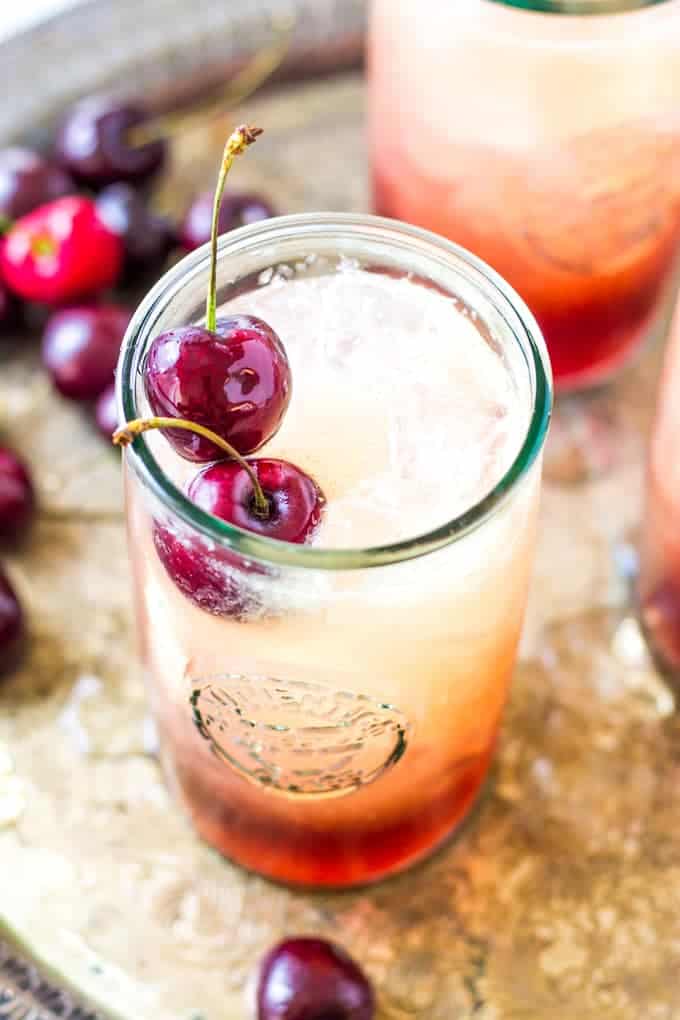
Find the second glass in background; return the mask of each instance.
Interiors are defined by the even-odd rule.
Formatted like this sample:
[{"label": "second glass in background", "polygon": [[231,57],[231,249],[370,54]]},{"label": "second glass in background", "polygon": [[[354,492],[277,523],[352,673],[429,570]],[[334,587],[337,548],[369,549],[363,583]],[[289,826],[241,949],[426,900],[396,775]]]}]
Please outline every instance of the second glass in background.
[{"label": "second glass in background", "polygon": [[[424,0],[373,0],[370,36],[370,138],[376,211],[440,232],[485,259],[515,287],[537,317],[548,345],[558,390],[580,389],[606,381],[658,326],[663,329],[680,237],[680,1],[667,0],[657,3],[506,3],[489,0]],[[578,14],[585,9],[616,12]]]}]

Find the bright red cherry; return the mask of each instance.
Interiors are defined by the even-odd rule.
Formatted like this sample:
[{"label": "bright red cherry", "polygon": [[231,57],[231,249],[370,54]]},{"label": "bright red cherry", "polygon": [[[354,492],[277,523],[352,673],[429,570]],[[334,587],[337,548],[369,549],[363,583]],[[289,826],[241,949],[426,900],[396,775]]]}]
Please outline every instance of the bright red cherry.
[{"label": "bright red cherry", "polygon": [[[276,215],[274,208],[268,201],[254,194],[242,193],[232,193],[225,198],[221,204],[218,223],[218,233],[223,234],[235,228],[270,218]],[[193,201],[188,210],[180,228],[180,237],[183,247],[188,251],[194,250],[210,240],[213,205],[213,194],[205,191]]]},{"label": "bright red cherry", "polygon": [[290,938],[275,946],[264,959],[261,967],[257,991],[258,1020],[373,1020],[375,1012],[375,1000],[371,986],[361,969],[342,948],[324,940],[315,938]]},{"label": "bright red cherry", "polygon": [[91,307],[72,307],[54,313],[48,321],[43,338],[42,353],[43,362],[55,386],[63,396],[75,400],[86,400],[97,399],[112,381],[122,340],[130,318],[130,311],[118,305],[96,305]]},{"label": "bright red cherry", "polygon": [[74,182],[68,173],[33,150],[20,147],[10,147],[0,150],[0,218],[4,218],[12,222],[30,212],[39,206],[58,198],[75,192],[76,188]]},{"label": "bright red cherry", "polygon": [[[256,450],[276,434],[291,398],[291,371],[284,348],[274,330],[255,316],[236,315],[217,321],[215,333],[199,325],[170,330],[154,339],[147,355],[144,378],[146,394],[154,415],[187,419],[207,427],[232,445],[239,453],[247,454]],[[182,431],[168,430],[164,433],[177,452],[189,461],[204,462],[216,459],[221,454],[214,445],[203,437]]]},{"label": "bright red cherry", "polygon": [[99,431],[106,439],[111,440],[113,434],[117,427],[118,423],[115,383],[111,382],[103,392],[97,399],[94,411],[94,416],[96,425]]},{"label": "bright red cherry", "polygon": [[28,467],[13,451],[5,447],[0,447],[0,538],[15,538],[28,524],[34,512],[35,498],[33,485]]},{"label": "bright red cherry", "polygon": [[96,95],[81,100],[70,109],[60,129],[55,146],[56,155],[60,163],[69,170],[78,181],[96,188],[118,181],[142,182],[159,170],[165,158],[166,143],[159,140],[137,146],[131,139],[132,129],[146,121],[146,114],[140,106],[110,95]]},{"label": "bright red cherry", "polygon": [[22,649],[25,633],[24,617],[20,602],[12,585],[2,569],[0,567],[0,674],[6,673],[16,665]]},{"label": "bright red cherry", "polygon": [[17,221],[4,238],[0,250],[0,271],[9,288],[24,299],[51,304],[64,303],[107,288],[117,280],[122,265],[123,247],[121,239],[103,223],[93,202],[87,198],[73,196],[62,198],[42,206]]}]

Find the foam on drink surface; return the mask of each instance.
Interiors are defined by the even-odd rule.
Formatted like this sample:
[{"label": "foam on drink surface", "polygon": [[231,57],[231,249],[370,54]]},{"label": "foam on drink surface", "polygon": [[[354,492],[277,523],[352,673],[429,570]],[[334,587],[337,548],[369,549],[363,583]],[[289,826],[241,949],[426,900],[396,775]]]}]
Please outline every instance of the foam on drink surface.
[{"label": "foam on drink surface", "polygon": [[314,476],[329,500],[314,544],[330,547],[354,547],[391,543],[425,533],[470,508],[500,479],[520,447],[526,422],[511,375],[461,304],[437,291],[412,282],[347,266],[326,276],[287,279],[279,277],[271,284],[241,295],[221,308],[220,315],[235,311],[260,316],[276,330],[286,349],[292,366],[293,397],[281,430],[260,454],[285,458]]},{"label": "foam on drink surface", "polygon": [[[327,499],[323,519],[313,541],[323,547],[364,547],[394,543],[426,533],[469,509],[499,481],[519,450],[527,425],[527,415],[509,369],[479,331],[473,314],[458,300],[421,284],[360,269],[351,263],[328,275],[273,274],[266,284],[232,299],[219,309],[218,317],[237,312],[261,317],[279,334],[290,360],[293,380],[292,399],[280,431],[255,456],[280,457],[297,465],[317,480]],[[177,456],[158,432],[147,437],[162,468],[183,488],[198,469]]]}]

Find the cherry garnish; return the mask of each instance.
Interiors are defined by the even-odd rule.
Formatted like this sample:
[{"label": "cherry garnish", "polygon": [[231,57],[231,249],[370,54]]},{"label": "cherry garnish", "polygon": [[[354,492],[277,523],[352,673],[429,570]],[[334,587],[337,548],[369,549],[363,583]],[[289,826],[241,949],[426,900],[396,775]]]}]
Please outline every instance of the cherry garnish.
[{"label": "cherry garnish", "polygon": [[[220,462],[202,470],[189,485],[187,495],[199,508],[241,528],[284,542],[302,543],[310,539],[321,518],[325,499],[318,485],[300,469],[285,461],[270,459],[246,460],[228,443],[199,424],[175,419],[152,418],[129,421],[113,434],[113,443],[127,447],[139,434],[152,429],[166,429],[171,420],[177,427],[203,435],[234,459]],[[153,532],[154,545],[160,560],[171,578],[182,593],[201,608],[215,614],[245,618],[257,607],[257,600],[253,593],[245,591],[243,574],[263,574],[267,569],[254,562],[247,561],[229,549],[209,546],[199,537],[182,533],[156,521]]]},{"label": "cherry garnish", "polygon": [[[228,195],[221,204],[218,223],[218,233],[223,234],[235,228],[270,218],[276,215],[275,211],[268,201],[255,194],[242,193]],[[210,241],[213,204],[213,194],[205,191],[193,201],[188,210],[180,228],[180,238],[183,246],[187,251],[191,251]]]},{"label": "cherry garnish", "polygon": [[[235,315],[218,321],[216,315],[216,275],[218,216],[227,175],[235,157],[256,139],[261,130],[242,126],[232,133],[226,144],[213,203],[210,274],[205,326],[190,326],[173,329],[155,338],[147,354],[144,376],[146,394],[153,413],[159,417],[176,418],[193,421],[221,437],[242,454],[254,452],[273,435],[279,427],[291,397],[291,373],[285,350],[273,329],[260,319],[245,315]],[[190,435],[172,430],[166,436],[177,452],[186,459],[203,462],[215,459],[219,454],[203,435]]]},{"label": "cherry garnish", "polygon": [[312,938],[291,938],[281,942],[269,952],[262,963],[257,990],[258,1020],[372,1020],[376,1011],[373,991],[364,973],[343,949],[322,939]]},{"label": "cherry garnish", "polygon": [[69,196],[41,206],[15,222],[4,238],[0,250],[0,271],[10,289],[25,299],[49,304],[62,303],[94,293],[112,285],[118,277],[123,257],[123,246],[120,238],[103,223],[93,201],[83,197]]},{"label": "cherry garnish", "polygon": [[165,158],[166,144],[159,140],[136,146],[131,137],[133,128],[142,124],[147,119],[143,109],[137,105],[111,95],[99,95],[86,98],[74,105],[68,113],[58,134],[55,147],[55,153],[61,165],[67,168],[79,182],[98,188],[117,181],[139,182],[144,181],[159,170]]},{"label": "cherry garnish", "polygon": [[88,400],[97,398],[112,381],[122,340],[130,318],[130,311],[118,305],[99,305],[68,308],[54,313],[48,321],[43,338],[42,353],[43,362],[55,386],[63,396],[75,400]]},{"label": "cherry garnish", "polygon": [[265,574],[265,570],[252,561],[247,561],[227,549],[208,547],[201,539],[182,533],[155,521],[152,534],[155,549],[159,559],[169,576],[181,593],[199,608],[214,615],[233,618],[242,621],[259,608],[259,602],[254,592],[247,590],[245,574]]},{"label": "cherry garnish", "polygon": [[106,438],[110,440],[118,425],[118,421],[115,382],[111,382],[98,398],[95,405],[94,416],[96,425],[100,433]]},{"label": "cherry garnish", "polygon": [[33,485],[28,467],[12,450],[0,446],[0,538],[4,539],[17,537],[30,521],[35,507],[35,498]]},{"label": "cherry garnish", "polygon": [[0,567],[0,674],[6,673],[16,665],[22,649],[25,629],[24,618],[20,602],[12,585],[2,569]]},{"label": "cherry garnish", "polygon": [[21,147],[11,147],[0,150],[0,219],[5,219],[11,222],[28,213],[39,206],[58,198],[76,192],[75,183],[68,173],[33,150]]},{"label": "cherry garnish", "polygon": [[191,482],[188,489],[188,496],[199,508],[241,528],[284,542],[304,543],[311,537],[320,520],[325,500],[317,484],[298,467],[282,459],[251,459],[248,464],[258,480],[266,501],[266,507],[259,508],[251,474],[240,464],[234,461],[222,461],[202,470]]},{"label": "cherry garnish", "polygon": [[125,251],[126,269],[134,270],[157,265],[165,259],[174,244],[174,230],[169,220],[165,217],[153,212],[147,204],[142,194],[128,183],[116,183],[105,188],[99,195],[96,201],[98,211],[102,219],[112,231],[121,237]]},{"label": "cherry garnish", "polygon": [[[183,418],[198,422],[228,441],[241,453],[248,454],[256,450],[276,433],[289,404],[291,393],[291,371],[285,351],[276,333],[264,321],[252,316],[239,315],[219,320],[211,330],[197,325],[170,330],[154,339],[147,355],[144,377],[146,395],[153,413],[159,416]],[[219,454],[214,445],[201,436],[170,430],[165,435],[178,453],[186,459],[198,462],[214,460]]]}]

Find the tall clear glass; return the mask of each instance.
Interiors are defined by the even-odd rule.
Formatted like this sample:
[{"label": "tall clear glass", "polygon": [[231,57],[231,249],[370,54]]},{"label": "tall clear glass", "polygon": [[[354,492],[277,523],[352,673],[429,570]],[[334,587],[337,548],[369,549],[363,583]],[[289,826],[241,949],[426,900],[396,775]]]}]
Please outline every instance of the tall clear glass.
[{"label": "tall clear glass", "polygon": [[369,130],[376,212],[437,231],[481,256],[510,282],[534,313],[548,345],[557,391],[579,390],[606,381],[666,319],[680,242],[680,0],[408,0],[371,0]]},{"label": "tall clear glass", "polygon": [[[457,246],[417,229],[366,216],[312,214],[275,219],[233,232],[220,240],[218,269],[219,302],[269,284],[282,273],[330,273],[347,260],[381,274],[403,277],[456,298],[511,379],[529,423],[511,463],[480,501],[432,532],[377,547],[334,549],[278,543],[218,520],[191,504],[165,469],[151,434],[138,438],[124,455],[130,549],[141,645],[167,776],[200,834],[228,857],[275,880],[319,886],[345,886],[370,881],[402,869],[438,846],[465,817],[482,787],[494,750],[522,623],[534,544],[543,445],[551,407],[551,372],[539,330],[524,304],[492,270]],[[161,330],[201,319],[210,263],[203,249],[187,257],[156,285],[134,316],[124,344],[118,374],[119,414],[127,420],[146,413],[141,374],[149,343]],[[168,537],[208,573],[220,570],[235,593],[258,610],[245,618],[207,613],[184,596],[163,567]],[[339,440],[327,453],[331,459],[343,456]],[[450,435],[450,458],[455,464],[457,436]]]}]

